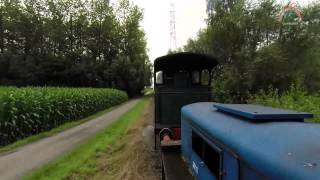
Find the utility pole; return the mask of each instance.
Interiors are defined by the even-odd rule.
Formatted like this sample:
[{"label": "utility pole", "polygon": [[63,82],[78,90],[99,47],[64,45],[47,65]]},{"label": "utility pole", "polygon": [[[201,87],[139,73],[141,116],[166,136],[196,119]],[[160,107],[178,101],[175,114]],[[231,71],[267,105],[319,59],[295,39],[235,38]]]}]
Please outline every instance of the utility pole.
[{"label": "utility pole", "polygon": [[170,50],[176,49],[177,47],[176,32],[176,28],[175,11],[174,4],[171,0],[170,7]]}]

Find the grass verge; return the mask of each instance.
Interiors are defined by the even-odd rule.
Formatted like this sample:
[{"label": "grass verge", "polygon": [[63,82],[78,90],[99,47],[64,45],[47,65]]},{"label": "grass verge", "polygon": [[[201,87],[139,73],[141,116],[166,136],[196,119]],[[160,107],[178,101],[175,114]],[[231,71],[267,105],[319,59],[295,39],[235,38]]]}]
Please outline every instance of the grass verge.
[{"label": "grass verge", "polygon": [[54,180],[63,179],[74,173],[80,173],[88,175],[93,174],[97,171],[97,158],[101,152],[102,152],[110,145],[114,144],[123,137],[131,123],[138,119],[138,118],[142,113],[146,105],[150,98],[146,98],[141,101],[134,107],[105,129],[97,134],[96,136],[90,139],[86,142],[80,145],[70,152],[58,159],[46,165],[42,168],[34,172],[29,176],[28,176],[23,179],[29,180],[50,179]]},{"label": "grass verge", "polygon": [[36,135],[31,136],[17,141],[11,144],[6,146],[0,147],[0,153],[3,153],[15,150],[15,149],[20,147],[24,145],[26,145],[44,138],[49,137],[56,134],[66,130],[74,127],[91,120],[103,115],[111,111],[120,105],[116,105],[116,106],[109,108],[92,115],[80,120],[67,123],[64,124],[60,126],[49,131],[43,132]]},{"label": "grass verge", "polygon": [[[160,156],[157,151],[154,150],[153,127],[153,123],[152,121],[154,112],[153,106],[147,105],[143,112],[135,122],[131,124],[122,138],[115,143],[105,149],[97,158],[97,165],[96,163],[97,171],[93,175],[89,175],[81,173],[74,173],[67,177],[68,180],[74,179],[78,180],[82,179],[93,180],[122,180],[126,179],[139,180],[161,180],[161,161]],[[150,100],[149,104],[153,102]]]}]

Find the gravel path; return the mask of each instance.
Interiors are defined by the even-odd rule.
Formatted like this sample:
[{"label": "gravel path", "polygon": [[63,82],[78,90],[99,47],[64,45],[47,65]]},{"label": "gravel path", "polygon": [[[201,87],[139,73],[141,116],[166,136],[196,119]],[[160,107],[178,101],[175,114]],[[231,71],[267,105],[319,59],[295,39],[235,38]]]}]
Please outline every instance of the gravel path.
[{"label": "gravel path", "polygon": [[69,151],[89,137],[91,137],[111,123],[117,119],[123,114],[129,110],[142,99],[134,99],[118,107],[110,112],[95,119],[60,133],[50,137],[40,140],[17,149],[8,153],[0,154],[0,179],[3,180],[19,179],[33,170],[40,167],[45,164],[54,159]]}]

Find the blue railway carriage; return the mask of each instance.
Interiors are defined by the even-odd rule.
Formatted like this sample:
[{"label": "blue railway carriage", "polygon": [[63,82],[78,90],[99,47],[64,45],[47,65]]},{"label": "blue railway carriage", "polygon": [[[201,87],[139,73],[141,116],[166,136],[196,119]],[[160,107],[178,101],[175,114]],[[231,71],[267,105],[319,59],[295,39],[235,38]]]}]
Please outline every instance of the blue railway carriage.
[{"label": "blue railway carriage", "polygon": [[222,104],[211,103],[197,103],[184,106],[181,111],[181,146],[182,154],[193,174],[198,179],[204,180],[215,179],[226,179],[235,180],[242,179],[246,180],[257,179],[306,179],[311,180],[320,179],[320,124],[308,123],[304,123],[304,118],[311,118],[313,114],[270,108],[256,105]]}]

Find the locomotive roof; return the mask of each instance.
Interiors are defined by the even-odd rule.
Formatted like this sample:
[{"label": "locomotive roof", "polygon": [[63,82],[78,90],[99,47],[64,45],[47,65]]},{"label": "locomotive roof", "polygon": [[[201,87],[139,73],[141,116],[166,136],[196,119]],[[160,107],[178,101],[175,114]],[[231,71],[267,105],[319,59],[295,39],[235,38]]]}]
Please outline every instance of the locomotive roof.
[{"label": "locomotive roof", "polygon": [[275,179],[319,179],[320,173],[320,124],[296,122],[261,122],[251,121],[243,117],[236,116],[218,111],[217,109],[212,106],[216,103],[196,103],[182,107],[182,114],[190,120],[192,124],[206,133],[206,137],[212,137],[222,143],[234,152],[239,155],[239,159],[258,171],[264,173],[268,176]]},{"label": "locomotive roof", "polygon": [[210,70],[215,67],[218,63],[216,59],[212,57],[206,55],[193,53],[185,52],[180,53],[172,54],[160,57],[155,60],[154,65],[155,72],[162,70],[163,71],[169,71],[173,72],[181,70],[201,70],[206,69]]}]

